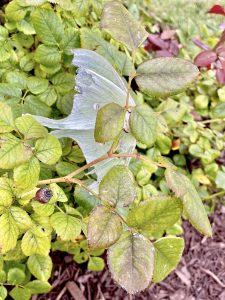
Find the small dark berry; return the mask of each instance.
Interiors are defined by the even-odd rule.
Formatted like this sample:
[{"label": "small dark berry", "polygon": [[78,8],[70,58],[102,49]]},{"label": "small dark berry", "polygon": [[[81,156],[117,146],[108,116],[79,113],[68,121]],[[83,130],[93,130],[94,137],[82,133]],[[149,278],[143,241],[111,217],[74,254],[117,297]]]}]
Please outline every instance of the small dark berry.
[{"label": "small dark berry", "polygon": [[51,198],[52,198],[53,194],[51,190],[47,188],[40,188],[36,193],[36,195],[34,199],[39,202],[42,203],[48,203]]}]

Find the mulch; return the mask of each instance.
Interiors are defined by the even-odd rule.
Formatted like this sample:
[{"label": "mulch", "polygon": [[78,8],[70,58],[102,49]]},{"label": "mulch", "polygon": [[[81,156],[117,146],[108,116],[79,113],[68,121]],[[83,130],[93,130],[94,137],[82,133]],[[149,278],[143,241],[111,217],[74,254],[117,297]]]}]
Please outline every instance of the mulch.
[{"label": "mulch", "polygon": [[44,295],[34,296],[33,300],[109,300],[193,300],[225,300],[225,207],[221,205],[215,212],[211,218],[211,222],[213,229],[213,238],[206,238],[202,236],[185,220],[183,224],[184,229],[185,249],[183,257],[177,269],[168,276],[164,281],[159,284],[151,284],[144,292],[131,296],[129,295],[113,281],[107,268],[101,272],[91,272],[86,270],[85,265],[77,265],[67,253],[56,252],[52,254],[54,265],[51,282],[53,287],[51,292]]}]

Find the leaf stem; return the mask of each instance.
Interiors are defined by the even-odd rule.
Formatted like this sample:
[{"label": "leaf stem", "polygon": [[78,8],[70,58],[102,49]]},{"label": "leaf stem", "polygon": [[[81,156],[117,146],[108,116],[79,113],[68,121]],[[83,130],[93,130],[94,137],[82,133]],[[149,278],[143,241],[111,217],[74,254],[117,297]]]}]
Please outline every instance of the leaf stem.
[{"label": "leaf stem", "polygon": [[210,200],[216,197],[221,196],[225,194],[225,190],[218,192],[207,197],[203,198],[203,200]]},{"label": "leaf stem", "polygon": [[[129,75],[128,81],[127,92],[125,106],[125,108],[128,112],[129,108],[129,99],[131,88],[131,83],[136,74],[136,72],[132,73],[134,74]],[[132,53],[131,57],[133,65],[134,65],[135,54],[136,54],[135,50],[133,50]]]},{"label": "leaf stem", "polygon": [[93,166],[98,163],[103,161],[107,159],[116,158],[133,158],[141,160],[151,164],[153,164],[160,167],[166,167],[166,166],[160,163],[155,162],[138,153],[110,153],[110,150],[109,152],[85,165],[64,177],[55,178],[44,180],[39,181],[37,185],[42,185],[54,183],[74,183],[79,185],[86,189],[89,192],[97,196],[97,194],[95,193],[87,187],[86,186],[81,180],[75,178],[71,178],[79,174],[83,171]]},{"label": "leaf stem", "polygon": [[55,206],[58,210],[64,214],[66,213],[56,204],[55,205]]}]

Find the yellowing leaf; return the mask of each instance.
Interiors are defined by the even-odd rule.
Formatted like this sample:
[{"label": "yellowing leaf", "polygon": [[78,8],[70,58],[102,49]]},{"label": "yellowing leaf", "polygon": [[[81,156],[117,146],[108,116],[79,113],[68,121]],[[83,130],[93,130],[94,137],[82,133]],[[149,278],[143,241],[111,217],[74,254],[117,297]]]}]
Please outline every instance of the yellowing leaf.
[{"label": "yellowing leaf", "polygon": [[40,169],[40,165],[38,160],[34,157],[32,157],[32,158],[23,164],[19,166],[14,168],[14,176],[15,187],[19,190],[25,191],[29,191],[33,189],[37,184],[39,177]]},{"label": "yellowing leaf", "polygon": [[191,181],[184,175],[179,172],[172,169],[172,167],[168,167],[165,172],[166,180],[168,185],[175,194],[182,199],[184,212],[191,224],[201,233],[208,236],[212,237],[212,229],[205,210],[203,203]]},{"label": "yellowing leaf", "polygon": [[176,268],[181,258],[184,247],[184,241],[182,238],[176,237],[165,237],[158,240],[153,244],[154,246],[155,251],[154,264],[153,281],[157,283],[158,282],[162,281],[168,274]]},{"label": "yellowing leaf", "polygon": [[50,244],[50,238],[37,227],[27,231],[24,235],[22,239],[22,243],[21,245],[23,253],[27,256],[29,256],[35,254],[39,254],[45,256],[47,256],[49,253],[51,245]]},{"label": "yellowing leaf", "polygon": [[101,21],[101,28],[109,31],[112,36],[117,40],[124,44],[130,51],[134,50],[140,46],[144,41],[147,38],[148,34],[146,31],[139,23],[127,10],[120,2],[116,1],[109,1],[104,7],[102,16]]},{"label": "yellowing leaf", "polygon": [[30,217],[25,210],[21,209],[20,207],[12,206],[9,210],[20,231],[20,232],[24,232],[30,228],[31,228],[33,224],[31,219]]},{"label": "yellowing leaf", "polygon": [[128,214],[127,222],[130,227],[134,227],[143,232],[153,233],[157,233],[159,231],[163,231],[169,228],[179,220],[182,214],[182,202],[178,198],[166,196],[156,196],[151,198],[140,203],[138,206],[131,209]]},{"label": "yellowing leaf", "polygon": [[62,189],[55,183],[53,183],[49,185],[49,187],[51,190],[53,194],[52,198],[50,199],[49,203],[54,203],[58,201],[61,202],[67,202],[68,200],[67,196],[66,195]]},{"label": "yellowing leaf", "polygon": [[48,256],[44,256],[36,254],[37,255],[31,255],[28,259],[27,264],[28,268],[32,274],[33,275],[38,279],[42,281],[46,281],[50,278],[52,269],[52,261],[50,257]]},{"label": "yellowing leaf", "polygon": [[65,213],[59,212],[57,212],[52,215],[50,219],[50,222],[52,226],[56,232],[59,237],[63,240],[73,240],[80,234],[81,230],[81,225],[80,221],[76,218]]},{"label": "yellowing leaf", "polygon": [[37,140],[35,144],[36,155],[38,159],[44,163],[51,165],[56,163],[59,159],[61,157],[62,153],[61,145],[57,138],[49,134],[48,136],[42,139]]},{"label": "yellowing leaf", "polygon": [[120,284],[128,293],[133,294],[146,288],[149,284],[152,278],[153,273],[154,257],[154,250],[152,245],[150,241],[141,234],[133,234],[129,232],[124,232],[121,237],[114,245],[109,248],[108,253],[108,264],[114,280]]},{"label": "yellowing leaf", "polygon": [[12,203],[13,200],[11,192],[8,191],[3,189],[0,189],[0,213],[2,213],[5,209],[6,208],[10,207]]},{"label": "yellowing leaf", "polygon": [[15,167],[21,164],[26,161],[30,158],[32,154],[32,150],[30,146],[23,144],[23,142],[11,134],[5,134],[0,137],[0,147],[1,145],[0,152],[0,168],[5,169],[10,169]]},{"label": "yellowing leaf", "polygon": [[2,215],[0,218],[0,245],[1,253],[3,254],[14,248],[16,246],[18,235],[19,237],[19,230],[18,226],[15,221],[10,211],[9,210],[2,214]]},{"label": "yellowing leaf", "polygon": [[0,133],[2,133],[11,132],[14,128],[14,123],[12,111],[10,107],[6,104],[2,102],[0,102],[0,112],[1,110],[0,119]]},{"label": "yellowing leaf", "polygon": [[105,206],[97,206],[92,212],[89,218],[88,227],[88,242],[89,246],[91,249],[102,248],[107,248],[116,242],[119,238],[121,234],[122,230],[122,226],[120,218],[114,213],[111,210],[111,209]]},{"label": "yellowing leaf", "polygon": [[18,130],[23,134],[25,139],[29,139],[45,137],[48,133],[47,129],[44,127],[39,123],[31,116],[24,116],[20,117],[15,120],[15,124]]}]

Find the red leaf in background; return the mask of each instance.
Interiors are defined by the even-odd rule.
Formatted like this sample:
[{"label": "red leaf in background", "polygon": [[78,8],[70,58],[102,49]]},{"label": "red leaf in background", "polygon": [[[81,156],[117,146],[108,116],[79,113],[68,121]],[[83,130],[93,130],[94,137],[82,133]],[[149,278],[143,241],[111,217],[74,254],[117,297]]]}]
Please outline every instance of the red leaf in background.
[{"label": "red leaf in background", "polygon": [[199,67],[207,67],[211,65],[211,63],[215,62],[217,58],[217,54],[214,51],[210,50],[206,50],[208,51],[204,51],[200,53],[195,57],[194,61],[195,65],[197,65]]},{"label": "red leaf in background", "polygon": [[215,5],[207,12],[213,14],[217,14],[224,15],[225,17],[225,11],[224,7],[223,7],[220,5]]},{"label": "red leaf in background", "polygon": [[223,69],[217,69],[216,72],[216,77],[217,81],[221,84],[225,84],[225,70]]},{"label": "red leaf in background", "polygon": [[156,36],[152,34],[151,33],[148,37],[148,40],[156,46],[159,48],[157,49],[167,49],[167,43],[161,39]]},{"label": "red leaf in background", "polygon": [[173,57],[173,54],[166,50],[160,50],[156,51],[156,55],[157,59],[159,57]]}]

